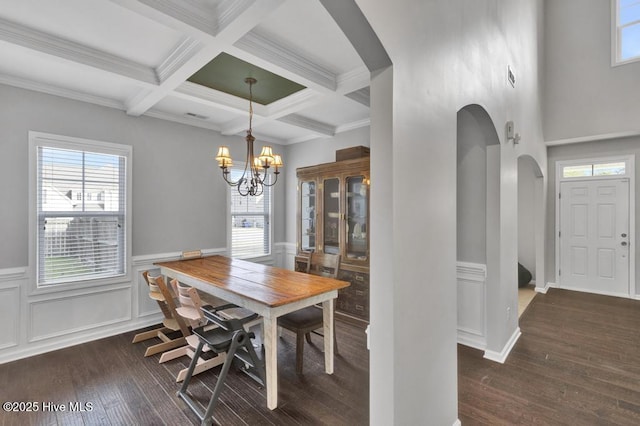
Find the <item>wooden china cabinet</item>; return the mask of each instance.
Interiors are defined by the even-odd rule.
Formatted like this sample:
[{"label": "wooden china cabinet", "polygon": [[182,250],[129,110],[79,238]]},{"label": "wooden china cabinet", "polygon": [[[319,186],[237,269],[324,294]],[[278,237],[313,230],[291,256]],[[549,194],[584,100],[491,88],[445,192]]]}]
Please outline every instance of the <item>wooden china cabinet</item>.
[{"label": "wooden china cabinet", "polygon": [[370,181],[368,148],[358,147],[337,152],[337,157],[357,155],[361,157],[297,169],[298,186],[297,190],[298,204],[297,223],[297,252],[295,264],[296,270],[303,270],[308,254],[313,251],[323,253],[341,255],[341,264],[338,278],[350,282],[351,286],[339,291],[336,307],[336,313],[345,319],[364,324],[369,322],[369,187]]}]

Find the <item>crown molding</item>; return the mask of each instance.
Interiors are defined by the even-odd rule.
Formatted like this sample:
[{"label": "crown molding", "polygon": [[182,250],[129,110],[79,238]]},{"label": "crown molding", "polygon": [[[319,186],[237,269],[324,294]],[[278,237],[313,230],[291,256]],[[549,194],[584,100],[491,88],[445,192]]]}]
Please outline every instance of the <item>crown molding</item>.
[{"label": "crown molding", "polygon": [[322,87],[331,91],[335,91],[337,87],[336,75],[322,66],[304,57],[300,54],[277,43],[271,40],[265,35],[261,34],[253,29],[233,44],[234,46],[247,53],[263,60],[280,68],[276,73],[280,74],[285,70],[296,75],[309,82],[312,82]]},{"label": "crown molding", "polygon": [[[248,114],[248,102],[244,99],[219,91],[197,84],[187,81],[185,81],[176,88],[172,94],[180,98],[219,108],[225,110],[237,113]],[[266,111],[265,106],[258,104],[254,104],[254,115],[264,116]]]},{"label": "crown molding", "polygon": [[631,131],[612,133],[578,137],[574,138],[560,139],[545,141],[545,146],[554,146],[578,143],[588,142],[609,140],[614,139],[620,139],[640,136],[640,130],[634,130],[636,131]]},{"label": "crown molding", "polygon": [[0,84],[3,84],[24,89],[48,94],[97,105],[121,110],[125,110],[125,105],[120,101],[70,90],[51,85],[13,76],[5,75],[0,74]]},{"label": "crown molding", "polygon": [[[186,1],[178,0],[137,0],[141,3],[161,13],[211,36],[217,35],[219,31],[219,23],[217,13],[214,9],[205,7],[203,2]],[[147,14],[147,17],[153,18]]]},{"label": "crown molding", "polygon": [[0,40],[49,55],[85,65],[131,79],[138,83],[144,83],[150,85],[157,85],[158,81],[154,69],[132,61],[95,49],[39,31],[18,25],[0,18]]},{"label": "crown molding", "polygon": [[217,6],[217,33],[224,31],[229,26],[241,15],[255,3],[255,0],[222,0]]},{"label": "crown molding", "polygon": [[367,68],[363,66],[339,75],[337,78],[337,92],[340,93],[345,94],[357,91],[369,87],[370,83],[370,72]]},{"label": "crown molding", "polygon": [[366,119],[356,121],[338,126],[337,127],[335,132],[336,134],[368,126],[370,125],[370,118],[366,118]]},{"label": "crown molding", "polygon": [[370,107],[370,92],[369,87],[367,87],[348,93],[344,96],[355,101],[367,107]]},{"label": "crown molding", "polygon": [[279,117],[278,121],[294,126],[308,130],[319,134],[327,136],[335,136],[336,130],[334,126],[311,119],[297,114],[291,114],[280,118]]},{"label": "crown molding", "polygon": [[190,37],[185,37],[175,48],[171,53],[156,69],[157,78],[160,83],[165,81],[183,67],[193,58],[195,52],[196,52],[202,47],[202,43]]}]

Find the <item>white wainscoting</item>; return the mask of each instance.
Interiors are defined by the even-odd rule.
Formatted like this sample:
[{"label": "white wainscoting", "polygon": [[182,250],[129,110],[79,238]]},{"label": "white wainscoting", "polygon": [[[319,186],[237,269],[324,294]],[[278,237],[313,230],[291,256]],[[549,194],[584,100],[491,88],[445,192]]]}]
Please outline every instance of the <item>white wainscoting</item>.
[{"label": "white wainscoting", "polygon": [[[148,298],[148,288],[142,277],[142,272],[146,270],[158,271],[155,262],[179,259],[181,252],[137,256],[131,259],[131,279],[124,282],[97,287],[55,291],[38,294],[28,294],[27,289],[34,287],[27,267],[0,269],[0,364],[7,362],[149,326],[161,322],[162,315],[156,302]],[[202,250],[204,255],[219,254],[226,254],[226,248]]]},{"label": "white wainscoting", "polygon": [[273,247],[274,255],[275,266],[286,269],[290,270],[294,270],[296,250],[296,243],[290,243],[282,242],[280,243],[275,243]]},{"label": "white wainscoting", "polygon": [[20,342],[21,326],[20,322],[21,310],[21,289],[27,281],[26,268],[12,268],[0,270],[0,352],[9,348],[17,347]]},{"label": "white wainscoting", "polygon": [[51,339],[131,320],[131,284],[97,290],[95,289],[70,295],[65,293],[59,294],[55,293],[46,299],[29,302],[29,329],[27,340],[30,343]]},{"label": "white wainscoting", "polygon": [[486,302],[486,265],[466,262],[457,262],[457,333],[458,343],[482,350],[486,349],[486,314],[485,310]]}]

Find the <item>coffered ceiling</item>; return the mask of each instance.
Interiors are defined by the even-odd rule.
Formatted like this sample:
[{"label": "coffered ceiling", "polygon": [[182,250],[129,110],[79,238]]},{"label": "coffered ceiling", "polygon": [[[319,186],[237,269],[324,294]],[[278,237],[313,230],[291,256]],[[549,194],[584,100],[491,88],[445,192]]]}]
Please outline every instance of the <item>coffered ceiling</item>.
[{"label": "coffered ceiling", "polygon": [[243,135],[248,125],[248,87],[244,82],[245,77],[256,77],[259,81],[254,87],[254,96],[263,103],[254,104],[254,132],[257,138],[276,143],[289,144],[329,136],[369,124],[369,72],[355,50],[333,19],[318,0],[0,0],[0,83],[40,91],[122,110],[133,116],[144,115],[215,130],[227,135]]}]

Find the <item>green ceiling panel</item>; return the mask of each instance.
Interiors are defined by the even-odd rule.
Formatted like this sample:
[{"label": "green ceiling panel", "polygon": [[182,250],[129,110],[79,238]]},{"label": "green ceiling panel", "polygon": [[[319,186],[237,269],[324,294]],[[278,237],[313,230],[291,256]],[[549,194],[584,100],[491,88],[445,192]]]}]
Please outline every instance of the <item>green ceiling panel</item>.
[{"label": "green ceiling panel", "polygon": [[263,69],[225,53],[222,53],[215,58],[188,79],[188,81],[249,100],[249,85],[244,81],[248,76],[256,79],[257,83],[253,85],[253,101],[260,104],[266,105],[295,93],[306,87]]}]

